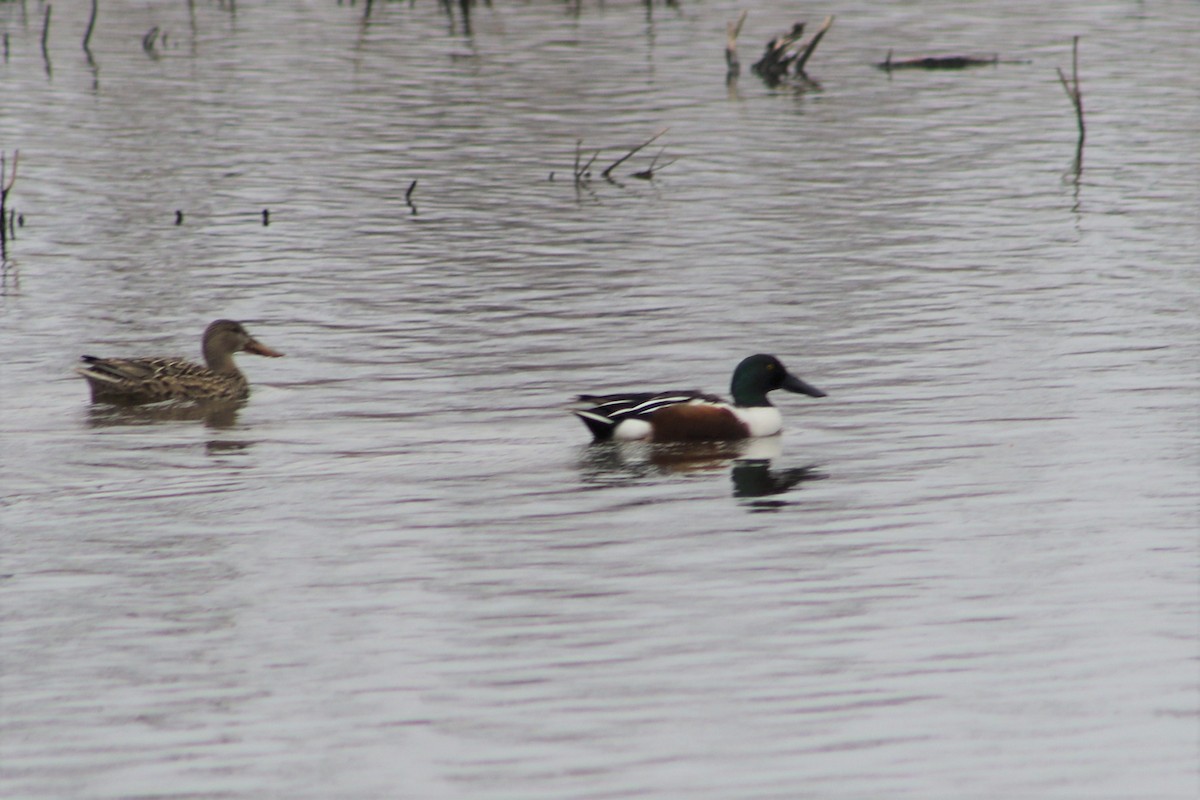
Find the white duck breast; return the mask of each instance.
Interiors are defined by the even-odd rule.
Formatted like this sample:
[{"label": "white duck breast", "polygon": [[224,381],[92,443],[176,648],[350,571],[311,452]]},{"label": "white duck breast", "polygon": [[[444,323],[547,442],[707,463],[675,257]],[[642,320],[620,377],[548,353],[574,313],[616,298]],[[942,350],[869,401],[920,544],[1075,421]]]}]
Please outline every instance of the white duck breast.
[{"label": "white duck breast", "polygon": [[782,417],[780,411],[775,406],[754,406],[752,407],[731,407],[730,409],[741,422],[747,426],[751,437],[773,436],[782,432]]}]

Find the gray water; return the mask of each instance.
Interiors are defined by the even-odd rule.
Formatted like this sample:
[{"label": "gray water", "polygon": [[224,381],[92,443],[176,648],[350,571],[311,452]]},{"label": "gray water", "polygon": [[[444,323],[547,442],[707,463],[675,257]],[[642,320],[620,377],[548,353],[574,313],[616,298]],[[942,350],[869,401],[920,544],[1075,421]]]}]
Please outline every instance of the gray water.
[{"label": "gray water", "polygon": [[[22,214],[1,284],[0,796],[18,798],[1194,798],[1200,790],[1200,280],[1197,276],[1200,144],[1200,5],[1190,2],[756,4],[739,38],[743,74],[727,86],[722,49],[737,3],[494,3],[465,18],[434,3],[345,3],[101,3],[89,61],[80,47],[90,3],[56,2],[44,56],[41,4],[0,4],[9,55],[0,68],[0,147],[21,154],[9,205]],[[723,392],[740,357],[770,351],[829,397],[778,396],[788,430],[779,442],[720,448],[597,447],[564,408],[576,392],[690,387]],[[72,367],[78,355],[197,354],[200,330],[215,317],[236,318],[286,359],[239,358],[255,393],[235,415],[93,407]],[[747,69],[770,36],[832,12],[837,20],[808,65],[816,85],[769,88]],[[896,57],[997,54],[1011,63],[953,72],[874,70],[890,48]],[[1088,139],[1077,171],[1075,115],[1054,68],[1069,68],[1076,34]],[[663,129],[661,138],[604,178],[573,181],[577,141],[604,166]]]}]

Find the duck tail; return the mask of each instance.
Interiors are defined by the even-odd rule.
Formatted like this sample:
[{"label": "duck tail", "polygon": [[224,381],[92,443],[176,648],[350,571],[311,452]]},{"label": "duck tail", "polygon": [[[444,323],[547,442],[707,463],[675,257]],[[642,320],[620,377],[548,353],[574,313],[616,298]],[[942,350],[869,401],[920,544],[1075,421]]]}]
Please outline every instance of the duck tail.
[{"label": "duck tail", "polygon": [[595,441],[607,441],[612,439],[616,425],[614,421],[600,414],[587,410],[576,409],[572,412],[582,420],[592,434]]},{"label": "duck tail", "polygon": [[107,365],[103,359],[88,355],[83,355],[81,359],[82,364],[76,367],[75,371],[82,376],[91,380],[112,384],[118,383],[121,378]]}]

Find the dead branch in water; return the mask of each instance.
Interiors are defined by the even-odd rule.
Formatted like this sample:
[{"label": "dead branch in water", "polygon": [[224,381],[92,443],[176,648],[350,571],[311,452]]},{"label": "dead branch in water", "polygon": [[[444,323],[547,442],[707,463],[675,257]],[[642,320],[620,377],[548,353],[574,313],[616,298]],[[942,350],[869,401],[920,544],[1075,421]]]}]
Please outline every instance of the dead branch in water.
[{"label": "dead branch in water", "polygon": [[632,177],[644,180],[652,180],[656,173],[667,166],[675,163],[676,159],[672,159],[656,169],[657,162],[665,150],[665,148],[661,148],[659,152],[654,156],[649,167],[644,170],[630,174]]},{"label": "dead branch in water", "polygon": [[41,38],[41,48],[44,55],[46,54],[47,50],[48,37],[52,13],[52,5],[47,4],[45,8],[43,27]]},{"label": "dead branch in water", "polygon": [[834,18],[831,14],[825,20],[823,24],[797,59],[795,65],[795,72],[799,75],[804,75],[807,62],[812,55],[821,40],[833,24]]},{"label": "dead branch in water", "polygon": [[757,74],[770,86],[777,86],[791,76],[807,83],[813,83],[806,74],[805,67],[818,45],[833,24],[834,18],[831,14],[824,21],[821,27],[805,47],[798,49],[792,49],[803,37],[806,25],[805,21],[796,23],[789,32],[768,42],[761,59],[752,66],[752,70]]},{"label": "dead branch in water", "polygon": [[7,259],[7,243],[11,233],[16,234],[13,225],[13,218],[16,214],[10,214],[8,210],[8,198],[17,177],[19,161],[19,150],[14,150],[11,175],[7,175],[7,162],[5,153],[0,151],[0,259]]},{"label": "dead branch in water", "polygon": [[155,44],[159,36],[160,30],[159,26],[154,26],[143,36],[142,43],[143,49],[148,56],[155,59],[159,57],[155,49]]},{"label": "dead branch in water", "polygon": [[736,22],[727,22],[727,39],[725,52],[727,65],[727,82],[736,80],[740,72],[740,63],[737,52],[736,42],[749,11],[743,10]]},{"label": "dead branch in water", "polygon": [[418,183],[417,179],[413,179],[405,194],[405,200],[410,209],[412,215],[417,215],[418,211],[412,199],[412,196]]},{"label": "dead branch in water", "polygon": [[1072,103],[1075,109],[1079,135],[1074,169],[1077,174],[1081,171],[1083,150],[1086,134],[1083,106],[1078,74],[1078,54],[1079,36],[1075,36],[1073,40],[1072,55],[1072,77],[1069,83],[1061,68],[1056,68],[1060,82]]},{"label": "dead branch in water", "polygon": [[91,59],[90,41],[95,25],[98,8],[98,0],[92,0],[91,5],[91,12],[88,24],[82,42],[82,49]]},{"label": "dead branch in water", "polygon": [[894,70],[909,69],[940,70],[955,70],[978,66],[996,65],[1000,63],[1026,63],[1024,62],[1001,62],[997,54],[990,58],[980,58],[968,56],[924,57],[896,61],[892,59],[893,51],[889,50],[885,61],[874,64],[877,68],[889,72]]},{"label": "dead branch in water", "polygon": [[611,174],[614,169],[621,164],[666,133],[670,129],[664,128],[644,142],[634,147],[607,167],[601,174],[604,178],[611,180]]},{"label": "dead branch in water", "polygon": [[52,5],[47,4],[45,8],[42,34],[41,37],[41,50],[43,57],[45,69],[48,78],[52,75],[52,68],[48,50],[48,38],[52,12]]},{"label": "dead branch in water", "polygon": [[576,145],[574,171],[574,178],[577,185],[590,179],[590,171],[591,165],[595,162],[599,155],[599,151],[596,151],[587,162],[581,165],[581,157],[582,139],[578,139]]},{"label": "dead branch in water", "polygon": [[[573,171],[575,184],[577,189],[588,185],[592,176],[591,167],[599,157],[602,151],[598,150],[584,163],[582,163],[582,151],[583,139],[578,139],[576,143],[574,166]],[[618,183],[612,175],[615,169],[665,134],[670,128],[664,128],[646,140],[631,148],[611,163],[601,172],[601,176],[611,183]],[[658,162],[664,151],[660,150],[653,158],[647,168],[631,173],[632,177],[651,181],[657,173],[674,162],[673,160],[659,166]]]}]

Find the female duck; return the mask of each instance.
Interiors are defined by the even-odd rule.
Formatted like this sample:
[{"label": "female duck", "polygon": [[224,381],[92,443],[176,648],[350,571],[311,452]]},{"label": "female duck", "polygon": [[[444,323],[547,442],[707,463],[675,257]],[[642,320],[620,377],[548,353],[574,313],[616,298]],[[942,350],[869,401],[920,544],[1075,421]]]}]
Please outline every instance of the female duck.
[{"label": "female duck", "polygon": [[229,320],[216,320],[209,325],[203,335],[202,344],[205,366],[176,357],[101,358],[87,355],[82,356],[83,366],[75,368],[89,383],[93,401],[123,404],[139,404],[173,400],[208,401],[232,401],[244,399],[249,393],[249,383],[233,361],[233,353],[246,352],[269,357],[279,357],[283,354],[265,346],[249,335],[241,323]]},{"label": "female duck", "polygon": [[578,399],[589,406],[572,410],[588,427],[596,441],[617,440],[687,441],[726,440],[776,435],[782,431],[782,419],[779,411],[767,399],[768,392],[779,389],[821,398],[827,394],[788,372],[775,356],[760,354],[745,358],[734,371],[731,387],[733,403],[695,391],[593,395],[579,395]]}]

